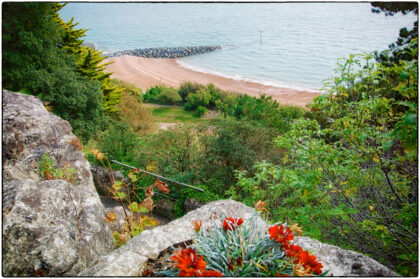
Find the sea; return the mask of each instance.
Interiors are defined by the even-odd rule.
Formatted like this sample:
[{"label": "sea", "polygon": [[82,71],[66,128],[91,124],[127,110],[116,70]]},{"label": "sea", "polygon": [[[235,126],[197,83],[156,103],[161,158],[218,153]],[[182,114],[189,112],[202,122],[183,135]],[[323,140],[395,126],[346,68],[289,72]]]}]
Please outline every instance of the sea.
[{"label": "sea", "polygon": [[324,80],[331,78],[335,75],[338,59],[347,57],[351,54],[368,53],[377,50],[384,50],[398,38],[399,30],[404,27],[411,29],[418,16],[413,14],[388,16],[371,12],[372,6],[368,3],[332,3],[328,2],[314,3],[160,3],[80,3],[74,2],[66,5],[59,13],[66,22],[74,16],[74,21],[79,23],[76,28],[87,28],[85,41],[94,45],[105,54],[117,51],[144,48],[221,45],[222,49],[209,53],[185,57],[178,60],[182,66],[195,70],[242,80],[256,81],[263,84],[316,91],[323,87]]}]

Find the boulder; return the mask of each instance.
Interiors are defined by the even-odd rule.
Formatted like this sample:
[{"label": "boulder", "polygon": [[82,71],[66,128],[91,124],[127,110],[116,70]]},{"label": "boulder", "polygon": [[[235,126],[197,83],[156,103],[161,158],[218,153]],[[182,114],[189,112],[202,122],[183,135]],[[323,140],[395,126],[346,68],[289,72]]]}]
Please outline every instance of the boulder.
[{"label": "boulder", "polygon": [[[222,218],[228,216],[242,218],[246,223],[251,217],[255,217],[256,213],[254,209],[232,200],[224,200],[209,203],[200,208],[190,212],[184,216],[171,222],[166,225],[157,227],[152,230],[145,231],[130,240],[126,245],[99,259],[97,264],[79,273],[79,276],[141,276],[149,259],[154,260],[166,249],[180,243],[192,240],[194,233],[192,222],[196,220],[202,220],[203,229],[210,225],[210,219],[215,218]],[[398,275],[379,263],[361,254],[334,246],[325,244],[307,237],[296,237],[296,242],[304,248],[314,252],[321,261],[324,266],[324,270],[330,270],[328,276],[398,276]],[[258,216],[254,224],[268,229],[269,225]]]},{"label": "boulder", "polygon": [[[3,154],[3,196],[2,215],[3,219],[2,234],[3,276],[73,276],[94,263],[97,258],[106,254],[115,249],[111,232],[106,224],[104,208],[95,189],[89,165],[81,151],[80,141],[71,133],[72,129],[68,122],[61,119],[46,110],[38,97],[3,90]],[[68,171],[69,175],[66,180],[58,179],[45,180],[40,176],[39,163],[45,153],[49,154],[54,168]]]},{"label": "boulder", "polygon": [[171,220],[175,219],[175,202],[167,199],[161,198],[163,199],[158,200],[155,202],[155,206],[153,210],[153,213],[163,217]]},{"label": "boulder", "polygon": [[193,210],[197,209],[204,205],[205,203],[197,201],[196,199],[192,198],[186,198],[183,205],[185,212],[189,212]]},{"label": "boulder", "polygon": [[[111,178],[109,177],[109,173],[103,168],[105,167],[92,165],[90,169],[93,177],[93,181],[96,188],[96,189],[101,196],[107,196],[112,197],[113,195],[110,189],[112,189],[109,187],[112,187]],[[112,170],[112,174],[115,181],[125,181],[125,179],[122,171],[116,170]]]}]

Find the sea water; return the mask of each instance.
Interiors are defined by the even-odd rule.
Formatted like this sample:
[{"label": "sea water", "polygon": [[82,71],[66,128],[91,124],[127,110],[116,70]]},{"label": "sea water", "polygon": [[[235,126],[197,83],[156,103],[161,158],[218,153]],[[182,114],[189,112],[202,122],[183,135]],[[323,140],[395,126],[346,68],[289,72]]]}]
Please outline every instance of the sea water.
[{"label": "sea water", "polygon": [[224,46],[221,50],[205,54],[186,57],[179,60],[182,65],[195,70],[217,74],[237,79],[252,80],[265,84],[308,89],[320,89],[324,80],[333,77],[338,58],[347,57],[351,54],[387,49],[389,44],[396,40],[402,27],[412,28],[414,21],[418,18],[413,14],[388,16],[372,13],[370,3],[70,3],[59,12],[66,21],[74,17],[78,28],[88,28],[85,41],[94,44],[105,53],[139,48],[218,45]]}]

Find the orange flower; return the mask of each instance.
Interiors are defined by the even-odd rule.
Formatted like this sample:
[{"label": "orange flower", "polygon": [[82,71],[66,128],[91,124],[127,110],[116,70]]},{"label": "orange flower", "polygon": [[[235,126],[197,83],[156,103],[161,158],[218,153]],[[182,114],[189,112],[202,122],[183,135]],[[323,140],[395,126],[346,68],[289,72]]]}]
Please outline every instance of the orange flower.
[{"label": "orange flower", "polygon": [[201,230],[202,222],[201,220],[197,220],[193,221],[193,227],[196,232],[199,232]]},{"label": "orange flower", "polygon": [[303,235],[303,232],[302,228],[297,225],[299,224],[294,223],[296,224],[294,224],[290,227],[291,231],[299,236]]},{"label": "orange flower", "polygon": [[294,236],[292,232],[288,227],[284,228],[283,225],[277,226],[279,225],[276,225],[269,228],[270,239],[273,239],[279,243],[282,243],[283,246],[287,247],[289,242],[293,240],[294,238]]},{"label": "orange flower", "polygon": [[266,202],[264,202],[260,200],[259,200],[255,203],[255,207],[256,211],[264,211],[266,210],[265,205],[266,207]]},{"label": "orange flower", "polygon": [[305,270],[310,270],[314,272],[316,274],[321,274],[322,272],[323,265],[318,261],[315,255],[311,255],[307,252],[309,251],[304,251],[300,253],[298,257],[294,262],[296,264],[301,265],[303,266]]},{"label": "orange flower", "polygon": [[223,223],[223,228],[225,231],[230,230],[231,230],[235,231],[236,227],[236,226],[240,226],[243,222],[242,218],[238,218],[226,217]]},{"label": "orange flower", "polygon": [[302,248],[301,247],[297,245],[291,244],[292,245],[288,245],[286,249],[286,256],[290,258],[298,258],[299,254],[302,252]]},{"label": "orange flower", "polygon": [[207,270],[209,271],[204,271],[201,276],[204,277],[222,277],[223,275],[223,274],[217,271],[213,270]]},{"label": "orange flower", "polygon": [[180,269],[180,272],[178,276],[183,277],[198,276],[202,276],[205,271],[205,268],[207,263],[203,260],[204,256],[199,257],[193,248],[187,248],[189,249],[179,251],[174,254],[170,259],[175,263],[176,268]]},{"label": "orange flower", "polygon": [[300,263],[298,264],[293,266],[293,276],[306,277],[312,276],[312,274],[311,269],[306,268],[301,264]]}]

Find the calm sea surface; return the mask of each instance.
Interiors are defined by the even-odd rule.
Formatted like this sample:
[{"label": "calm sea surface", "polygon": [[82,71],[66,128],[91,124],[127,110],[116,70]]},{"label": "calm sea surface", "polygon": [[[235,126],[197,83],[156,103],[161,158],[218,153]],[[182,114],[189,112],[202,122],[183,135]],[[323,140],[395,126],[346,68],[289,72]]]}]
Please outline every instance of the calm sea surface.
[{"label": "calm sea surface", "polygon": [[70,3],[59,12],[66,21],[74,16],[79,28],[89,28],[85,41],[93,43],[100,49],[106,52],[139,48],[212,45],[223,45],[223,49],[211,53],[182,58],[181,63],[185,66],[201,71],[210,72],[239,79],[257,80],[263,83],[300,88],[321,88],[323,80],[333,76],[338,58],[346,57],[350,54],[386,49],[388,45],[397,39],[400,27],[411,27],[416,19],[414,14],[389,16],[372,13],[370,4],[364,3],[204,3]]}]

